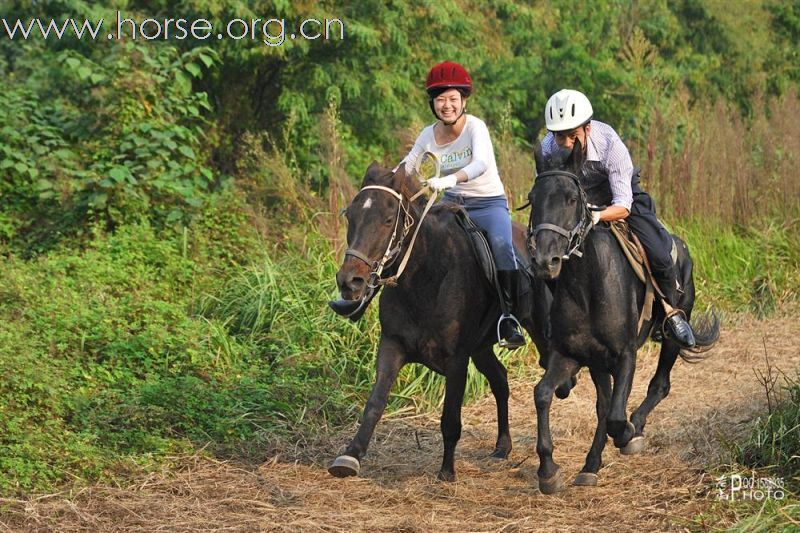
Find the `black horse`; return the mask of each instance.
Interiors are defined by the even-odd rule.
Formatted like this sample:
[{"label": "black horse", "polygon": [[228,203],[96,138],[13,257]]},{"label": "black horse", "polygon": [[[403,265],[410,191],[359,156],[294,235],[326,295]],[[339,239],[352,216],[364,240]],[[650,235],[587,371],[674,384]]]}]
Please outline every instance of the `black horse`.
[{"label": "black horse", "polygon": [[[573,483],[577,485],[595,485],[607,436],[611,436],[622,454],[639,453],[644,447],[643,432],[648,414],[669,392],[671,370],[679,353],[685,360],[693,362],[703,357],[702,353],[713,346],[719,335],[719,321],[713,313],[692,326],[697,345],[690,354],[667,336],[663,339],[656,372],[649,385],[647,397],[627,421],[626,410],[634,373],[637,350],[663,321],[665,312],[657,302],[654,306],[652,319],[639,327],[640,310],[645,298],[645,285],[639,281],[610,230],[602,224],[593,227],[587,200],[580,181],[584,152],[577,141],[567,160],[557,155],[544,160],[538,148],[536,152],[537,178],[529,195],[532,208],[528,231],[528,245],[533,252],[536,275],[550,283],[554,298],[550,313],[552,340],[549,364],[534,393],[538,424],[537,452],[540,459],[538,474],[540,491],[549,494],[563,489],[563,481],[557,464],[552,459],[553,446],[549,426],[549,411],[554,389],[569,376],[573,376],[582,367],[588,367],[597,392],[596,406],[598,422],[593,442],[581,472]],[[677,245],[679,276],[682,292],[677,305],[690,319],[695,300],[691,258],[685,243],[673,235]]]},{"label": "black horse", "polygon": [[[496,324],[500,311],[497,293],[487,280],[475,258],[469,236],[460,228],[452,205],[436,203],[420,223],[425,199],[416,197],[421,185],[416,176],[406,174],[404,164],[394,173],[373,163],[367,170],[361,189],[345,211],[348,222],[347,239],[348,249],[336,279],[343,300],[332,304],[338,312],[350,302],[354,311],[370,299],[385,276],[396,275],[419,224],[419,230],[404,269],[394,283],[384,284],[380,302],[381,335],[378,348],[376,381],[365,407],[360,427],[343,454],[334,461],[328,472],[338,477],[356,475],[376,425],[384,411],[391,388],[402,366],[410,362],[421,363],[446,377],[445,398],[441,421],[444,455],[438,478],[449,481],[455,479],[454,452],[461,433],[461,411],[469,358],[488,380],[497,405],[498,436],[492,457],[506,458],[512,447],[508,424],[508,386],[506,369],[494,354],[493,346],[497,340]],[[549,301],[543,284],[537,283],[527,294],[527,305],[518,306],[520,321],[543,353],[548,343],[541,323],[532,317],[545,317]],[[525,250],[525,227],[517,225],[513,232],[518,249]]]}]

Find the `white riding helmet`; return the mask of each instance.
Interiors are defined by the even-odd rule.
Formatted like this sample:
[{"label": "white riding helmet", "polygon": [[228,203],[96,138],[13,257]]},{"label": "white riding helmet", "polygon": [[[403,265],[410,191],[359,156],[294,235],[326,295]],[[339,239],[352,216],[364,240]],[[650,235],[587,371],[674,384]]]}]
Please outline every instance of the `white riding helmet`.
[{"label": "white riding helmet", "polygon": [[587,123],[591,120],[593,113],[593,109],[589,100],[584,94],[576,90],[567,89],[563,89],[551,96],[546,105],[545,114],[546,126],[549,131],[557,132],[571,130]]}]

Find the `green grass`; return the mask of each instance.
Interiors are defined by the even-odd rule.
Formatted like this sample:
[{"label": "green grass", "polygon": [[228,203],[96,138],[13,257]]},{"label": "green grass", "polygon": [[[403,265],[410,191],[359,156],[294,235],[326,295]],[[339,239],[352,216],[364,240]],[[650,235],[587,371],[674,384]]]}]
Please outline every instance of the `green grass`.
[{"label": "green grass", "polygon": [[694,276],[697,292],[697,302],[701,308],[711,305],[724,310],[736,312],[753,312],[760,316],[766,316],[781,305],[797,299],[800,285],[800,234],[797,225],[770,223],[748,228],[722,228],[705,220],[675,224],[672,229],[687,242],[695,267]]}]

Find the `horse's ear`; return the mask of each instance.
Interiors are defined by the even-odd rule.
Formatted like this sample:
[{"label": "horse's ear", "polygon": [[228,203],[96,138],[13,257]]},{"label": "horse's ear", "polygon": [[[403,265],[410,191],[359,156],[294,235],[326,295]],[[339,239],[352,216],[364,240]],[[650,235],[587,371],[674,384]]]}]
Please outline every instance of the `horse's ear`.
[{"label": "horse's ear", "polygon": [[420,182],[417,178],[416,174],[412,173],[407,173],[405,162],[401,162],[394,170],[392,178],[391,188],[408,196],[412,196],[420,190],[421,186]]},{"label": "horse's ear", "polygon": [[574,175],[579,175],[583,165],[584,159],[584,154],[583,147],[579,139],[575,139],[572,151],[567,161],[567,167]]},{"label": "horse's ear", "polygon": [[407,179],[405,162],[401,162],[394,170],[392,176],[392,188],[396,190],[400,190],[400,187]]},{"label": "horse's ear", "polygon": [[382,168],[379,163],[374,159],[367,169],[363,181],[364,185],[376,182],[378,177],[382,174]]},{"label": "horse's ear", "polygon": [[542,147],[541,142],[537,141],[534,146],[534,155],[536,174],[540,174],[545,171],[544,162],[544,157],[542,151]]}]

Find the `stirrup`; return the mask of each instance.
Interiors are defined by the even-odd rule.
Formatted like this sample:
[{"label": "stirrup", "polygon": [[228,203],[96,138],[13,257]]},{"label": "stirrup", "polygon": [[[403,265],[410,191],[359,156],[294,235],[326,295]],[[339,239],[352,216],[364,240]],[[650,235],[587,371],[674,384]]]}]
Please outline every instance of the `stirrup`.
[{"label": "stirrup", "polygon": [[[498,344],[501,348],[514,349],[524,346],[524,335],[521,333],[522,327],[517,318],[512,314],[502,314],[497,323],[496,333],[497,333]],[[500,329],[502,324],[506,320],[512,320],[516,326],[516,331],[523,339],[523,343],[512,343],[501,337]]]}]

